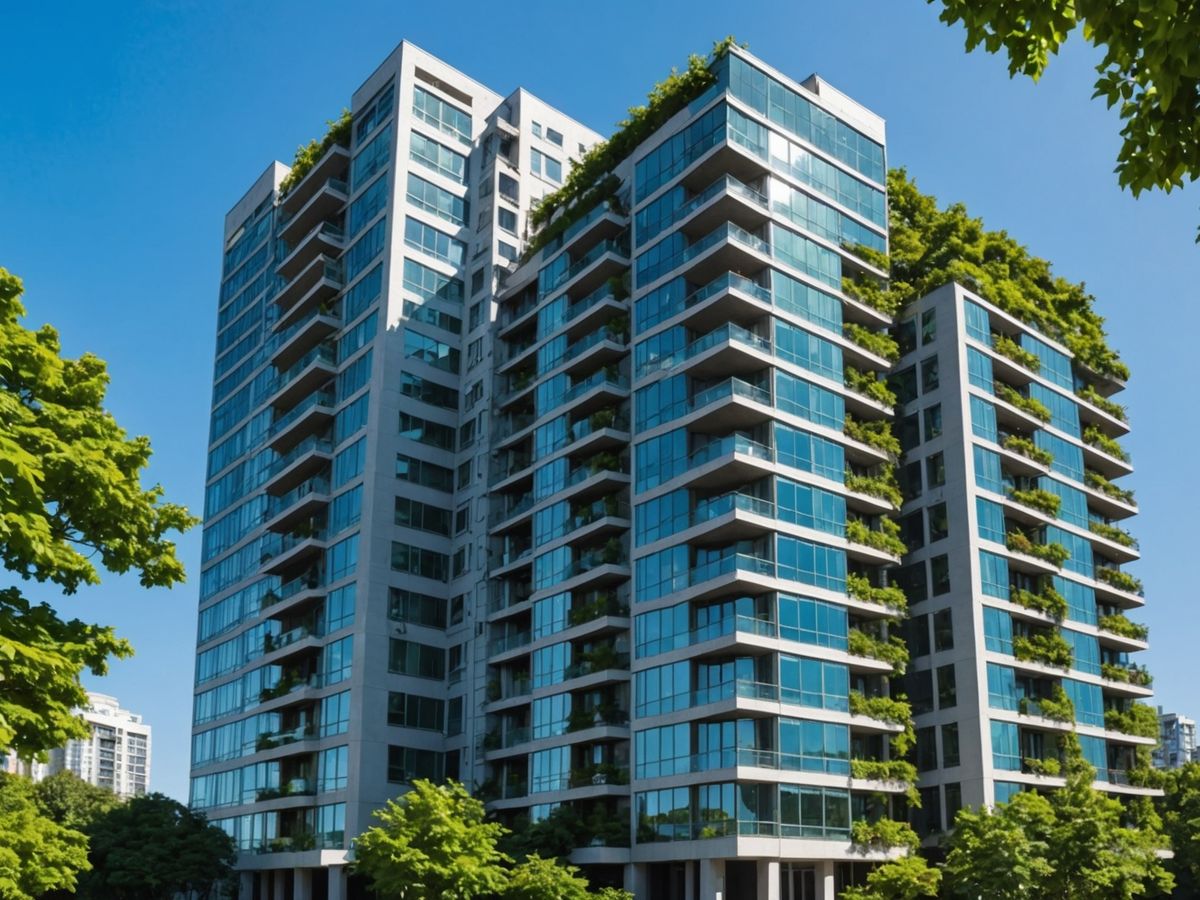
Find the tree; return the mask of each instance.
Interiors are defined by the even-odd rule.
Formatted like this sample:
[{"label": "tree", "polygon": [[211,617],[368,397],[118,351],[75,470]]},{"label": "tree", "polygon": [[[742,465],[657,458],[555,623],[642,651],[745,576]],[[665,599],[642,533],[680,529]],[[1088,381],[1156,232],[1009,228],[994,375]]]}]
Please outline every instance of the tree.
[{"label": "tree", "polygon": [[503,892],[509,880],[504,864],[512,861],[496,847],[506,830],[502,825],[484,821],[484,806],[455,781],[440,786],[419,778],[413,782],[413,789],[375,813],[381,824],[368,829],[357,839],[355,869],[370,878],[373,889],[381,895],[406,900],[464,900]]},{"label": "tree", "polygon": [[1175,878],[1181,896],[1200,896],[1200,763],[1190,762],[1177,769],[1164,772],[1164,795],[1157,803],[1166,833],[1170,840],[1174,858],[1166,863]]},{"label": "tree", "polygon": [[915,900],[926,897],[937,897],[942,876],[940,870],[930,867],[924,858],[914,853],[884,863],[871,871],[865,887],[848,887],[839,894],[842,900]]},{"label": "tree", "polygon": [[93,870],[81,880],[79,895],[88,900],[172,900],[177,893],[205,898],[214,896],[214,891],[230,877],[237,853],[232,838],[221,829],[208,823],[205,816],[162,794],[150,794],[117,806],[93,821],[88,831],[90,846],[88,855]]},{"label": "tree", "polygon": [[95,820],[120,804],[119,798],[110,790],[89,784],[70,771],[61,771],[33,785],[32,791],[34,799],[42,815],[65,827],[85,832]]},{"label": "tree", "polygon": [[559,865],[555,860],[543,858],[533,853],[527,859],[512,870],[507,887],[503,895],[504,900],[586,900],[590,897],[587,880],[578,876],[579,871],[576,867]]},{"label": "tree", "polygon": [[941,0],[941,20],[949,24],[962,22],[966,31],[966,47],[969,52],[982,45],[989,53],[1007,52],[1011,77],[1021,73],[1037,80],[1069,34],[1080,26],[1085,40],[1103,51],[1093,96],[1104,98],[1109,107],[1117,106],[1123,125],[1116,169],[1120,185],[1131,190],[1135,196],[1148,189],[1170,190],[1200,177],[1200,6],[1168,0]]},{"label": "tree", "polygon": [[[22,327],[21,280],[0,267],[0,483],[0,560],[12,578],[53,584],[68,594],[99,580],[96,562],[112,573],[138,572],[142,586],[170,586],[183,580],[185,574],[167,534],[188,528],[196,522],[183,507],[164,502],[161,486],[144,489],[139,478],[152,452],[146,437],[129,438],[103,406],[109,376],[104,363],[88,353],[75,360],[63,359],[57,331],[47,325],[34,332]],[[79,679],[83,668],[104,675],[109,658],[129,656],[132,648],[110,628],[60,618],[49,605],[30,601],[16,586],[0,590],[0,745],[28,758],[87,732],[73,711],[87,700]]]},{"label": "tree", "polygon": [[0,900],[31,900],[53,890],[74,890],[79,874],[88,868],[87,839],[81,832],[63,826],[40,814],[29,781],[21,777],[0,773]]},{"label": "tree", "polygon": [[944,877],[951,896],[969,898],[1061,897],[1067,900],[1126,900],[1171,889],[1173,881],[1157,856],[1163,837],[1150,828],[1128,820],[1121,803],[1092,787],[1095,771],[1083,757],[1076,736],[1068,733],[1062,740],[1066,784],[1046,797],[1021,793],[992,812],[960,812],[949,844]]}]

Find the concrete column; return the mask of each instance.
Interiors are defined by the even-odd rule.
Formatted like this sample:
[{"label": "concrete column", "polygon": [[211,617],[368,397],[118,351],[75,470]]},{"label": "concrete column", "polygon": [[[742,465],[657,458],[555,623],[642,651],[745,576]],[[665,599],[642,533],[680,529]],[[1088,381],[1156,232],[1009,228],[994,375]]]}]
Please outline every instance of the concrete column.
[{"label": "concrete column", "polygon": [[685,900],[691,900],[696,897],[698,874],[696,861],[689,860],[685,862],[684,894]]},{"label": "concrete column", "polygon": [[821,900],[835,900],[835,863],[831,860],[825,860],[818,863],[816,867],[816,886]]},{"label": "concrete column", "polygon": [[328,876],[328,900],[345,900],[347,892],[346,889],[346,875],[344,866],[331,866],[327,868]]},{"label": "concrete column", "polygon": [[273,890],[273,900],[287,900],[286,886],[287,876],[287,870],[280,869],[271,871]]},{"label": "concrete column", "polygon": [[238,900],[253,900],[254,896],[254,884],[256,876],[254,872],[244,871],[239,873],[239,879]]},{"label": "concrete column", "polygon": [[712,859],[705,858],[698,861],[699,870],[700,900],[725,900],[724,869],[724,860]]},{"label": "concrete column", "polygon": [[313,870],[298,867],[294,869],[293,880],[294,887],[293,892],[293,900],[312,900],[312,880]]},{"label": "concrete column", "polygon": [[633,893],[635,900],[650,900],[647,879],[647,865],[630,863],[624,866],[624,875],[623,879],[624,889]]},{"label": "concrete column", "polygon": [[757,900],[780,900],[780,862],[773,860],[757,860]]}]

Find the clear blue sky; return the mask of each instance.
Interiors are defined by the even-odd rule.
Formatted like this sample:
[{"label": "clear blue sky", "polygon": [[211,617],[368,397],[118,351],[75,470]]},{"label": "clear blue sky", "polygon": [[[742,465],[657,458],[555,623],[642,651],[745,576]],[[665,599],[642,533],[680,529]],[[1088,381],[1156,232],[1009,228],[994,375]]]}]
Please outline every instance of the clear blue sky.
[{"label": "clear blue sky", "polygon": [[[1136,526],[1145,557],[1135,570],[1146,582],[1158,702],[1200,715],[1194,684],[1200,629],[1187,604],[1194,589],[1194,531],[1200,499],[1188,458],[1200,439],[1195,413],[1200,248],[1194,246],[1200,191],[1132,198],[1118,190],[1111,170],[1118,146],[1118,121],[1091,95],[1093,53],[1076,39],[1039,84],[1009,80],[1001,58],[963,53],[961,34],[936,21],[935,9],[918,0],[812,2],[530,3],[516,4],[329,3],[292,2],[12,5],[5,13],[5,46],[0,58],[0,264],[25,278],[31,323],[57,325],[71,356],[88,349],[109,361],[112,373],[111,408],[130,432],[150,434],[156,452],[151,472],[177,501],[201,508],[223,215],[272,158],[286,160],[348,103],[351,93],[402,38],[410,39],[502,93],[521,85],[604,133],[672,66],[730,32],[782,71],[801,79],[813,71],[888,119],[889,163],[904,166],[939,199],[962,201],[991,227],[1006,229],[1071,279],[1087,281],[1134,376],[1126,396],[1136,430],[1128,442],[1138,469],[1130,481],[1142,503]],[[154,725],[153,788],[186,798],[196,587],[145,592],[131,579],[113,579],[60,604],[68,613],[113,624],[137,646],[137,656],[88,686],[114,694]],[[199,529],[181,541],[182,556],[195,577],[199,560]]]}]

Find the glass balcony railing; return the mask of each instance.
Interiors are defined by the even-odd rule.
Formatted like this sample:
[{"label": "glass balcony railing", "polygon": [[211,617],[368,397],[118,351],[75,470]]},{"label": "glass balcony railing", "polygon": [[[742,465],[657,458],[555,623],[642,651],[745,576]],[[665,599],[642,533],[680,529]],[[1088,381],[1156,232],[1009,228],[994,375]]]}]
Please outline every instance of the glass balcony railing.
[{"label": "glass balcony railing", "polygon": [[302,457],[309,453],[320,452],[332,454],[333,444],[328,438],[311,437],[302,441],[289,451],[272,463],[268,471],[268,477],[274,477],[286,469]]},{"label": "glass balcony railing", "polygon": [[496,655],[526,646],[531,643],[531,633],[527,631],[516,632],[491,640],[488,649],[489,655]]},{"label": "glass balcony railing", "polygon": [[568,305],[563,320],[564,324],[570,322],[587,310],[609,299],[616,300],[611,285],[606,282],[586,296]]},{"label": "glass balcony railing", "polygon": [[775,519],[775,504],[768,500],[737,492],[731,492],[698,502],[690,517],[693,525],[708,521],[737,510]]},{"label": "glass balcony railing", "polygon": [[316,476],[306,480],[296,487],[281,496],[270,499],[268,505],[268,519],[273,518],[294,505],[300,500],[311,494],[328,494],[330,490],[330,482],[327,476]]},{"label": "glass balcony railing", "polygon": [[608,385],[618,390],[629,391],[629,379],[620,376],[611,374],[604,370],[599,370],[584,380],[574,385],[563,394],[560,403],[568,404],[577,398],[602,385]]},{"label": "glass balcony railing", "polygon": [[606,254],[612,253],[619,257],[628,259],[630,249],[627,235],[621,238],[604,240],[595,246],[561,273],[553,282],[545,287],[544,292],[546,294],[559,288],[574,278],[592,265]]},{"label": "glass balcony railing", "polygon": [[645,361],[638,369],[638,375],[643,376],[656,371],[675,367],[725,342],[736,344],[770,355],[774,355],[773,346],[770,340],[733,323],[727,323],[690,343],[681,352]]},{"label": "glass balcony railing", "polygon": [[696,467],[727,454],[736,453],[750,456],[768,462],[774,462],[775,456],[773,449],[766,445],[752,440],[740,434],[734,434],[712,441],[689,454],[689,467]]},{"label": "glass balcony railing", "polygon": [[298,546],[310,540],[323,541],[327,535],[323,528],[306,528],[284,534],[270,534],[265,537],[261,545],[261,561],[265,563],[270,560],[283,555]]},{"label": "glass balcony railing", "polygon": [[279,434],[310,410],[317,406],[333,407],[336,401],[333,391],[318,391],[313,393],[271,424],[270,435],[274,436]]},{"label": "glass balcony railing", "polygon": [[312,365],[319,362],[323,363],[332,368],[336,365],[336,349],[331,343],[323,343],[305,353],[303,357],[275,378],[272,388],[273,391],[279,391]]},{"label": "glass balcony railing", "polygon": [[489,524],[494,525],[498,524],[522,513],[531,508],[534,502],[533,493],[527,492],[516,500],[505,503],[501,502],[496,508],[492,510],[489,519]]},{"label": "glass balcony railing", "polygon": [[731,175],[727,174],[720,177],[706,188],[698,195],[680,207],[664,222],[660,222],[660,233],[688,216],[711,200],[727,190],[735,195],[747,200],[764,209],[768,209],[768,201],[766,197],[743,183]]},{"label": "glass balcony railing", "polygon": [[740,553],[724,556],[715,560],[698,565],[690,569],[688,575],[688,585],[696,585],[735,572],[746,572],[758,575],[775,576],[775,563],[771,560]]},{"label": "glass balcony railing", "polygon": [[771,394],[768,389],[756,386],[736,377],[732,377],[698,393],[693,397],[690,405],[693,412],[719,400],[731,397],[742,397],[766,405],[771,406]]},{"label": "glass balcony railing", "polygon": [[755,251],[770,256],[770,245],[766,240],[753,234],[732,222],[725,222],[707,235],[675,254],[639,272],[639,284],[648,284],[665,274],[694,259],[725,240],[729,240]]}]

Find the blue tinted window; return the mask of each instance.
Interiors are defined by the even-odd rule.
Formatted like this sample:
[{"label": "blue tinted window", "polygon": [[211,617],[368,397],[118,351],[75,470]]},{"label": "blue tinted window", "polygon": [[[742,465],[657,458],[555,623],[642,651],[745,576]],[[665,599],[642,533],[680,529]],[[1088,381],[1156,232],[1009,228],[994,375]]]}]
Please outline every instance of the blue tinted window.
[{"label": "blue tinted window", "polygon": [[1009,613],[990,607],[984,607],[985,646],[990,651],[1002,653],[1009,655],[1013,655],[1012,636],[1012,621]]},{"label": "blue tinted window", "polygon": [[1014,669],[992,663],[987,663],[988,702],[991,708],[1015,711],[1019,708],[1019,700]]},{"label": "blue tinted window", "polygon": [[1020,771],[1022,766],[1022,759],[1020,750],[1018,725],[1014,723],[1002,722],[993,720],[990,724],[994,768],[1009,771]]},{"label": "blue tinted window", "polygon": [[991,346],[991,340],[989,314],[984,308],[969,300],[964,300],[965,323],[967,335],[972,338],[986,345]]},{"label": "blue tinted window", "polygon": [[1008,600],[1010,595],[1007,558],[980,550],[981,587],[984,594]]},{"label": "blue tinted window", "polygon": [[977,498],[977,515],[979,536],[983,539],[1003,544],[1005,540],[1004,509],[997,503],[981,498]]},{"label": "blue tinted window", "polygon": [[973,434],[977,436],[993,442],[998,441],[998,432],[995,409],[992,404],[976,396],[970,396],[970,409]]}]

